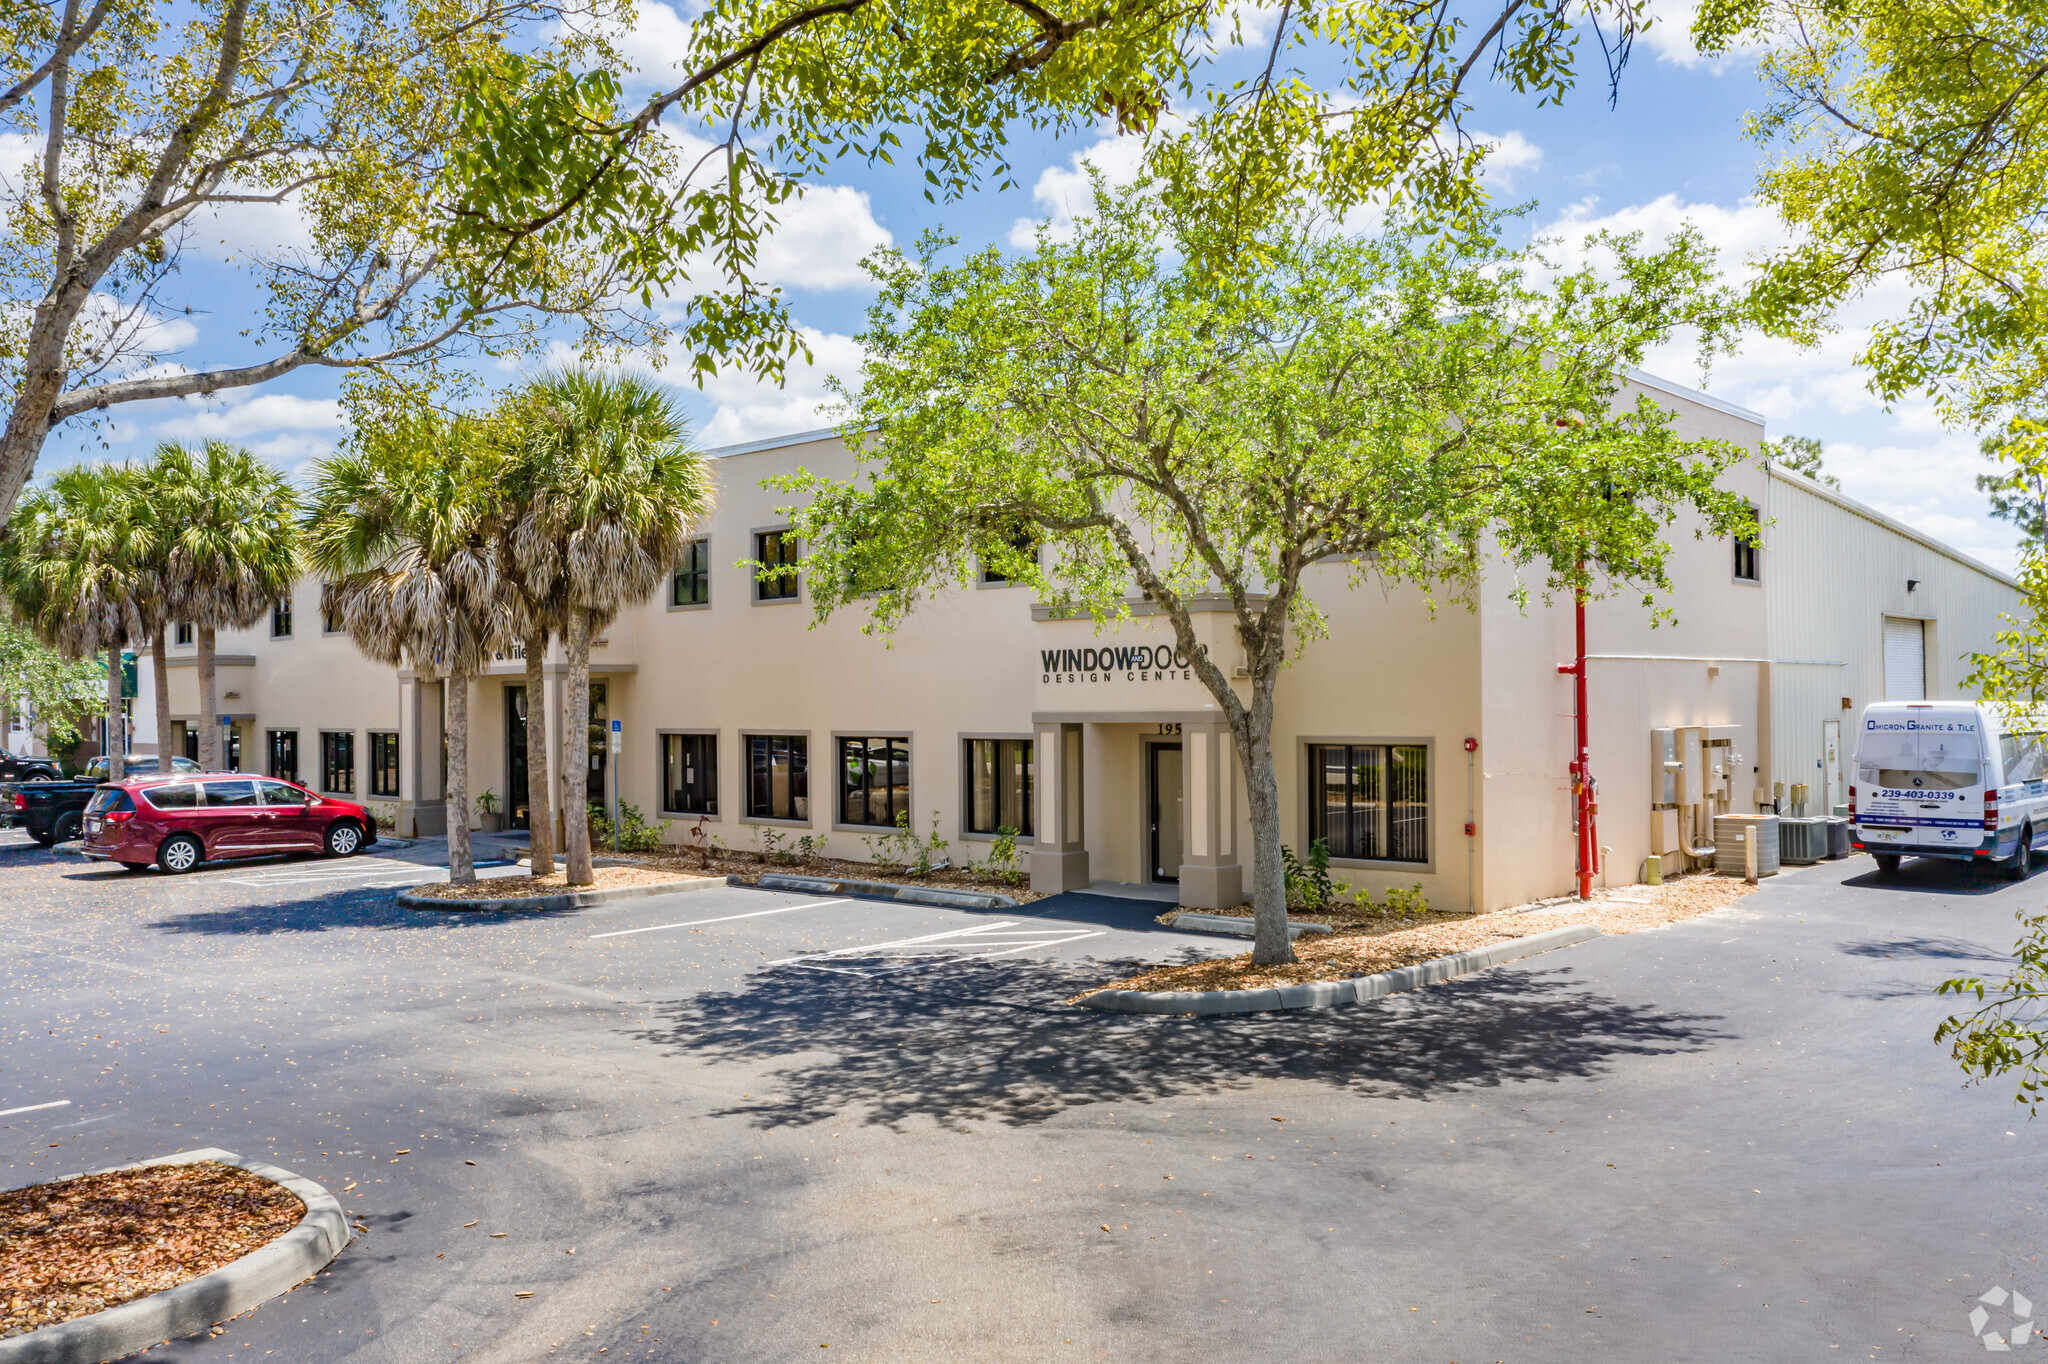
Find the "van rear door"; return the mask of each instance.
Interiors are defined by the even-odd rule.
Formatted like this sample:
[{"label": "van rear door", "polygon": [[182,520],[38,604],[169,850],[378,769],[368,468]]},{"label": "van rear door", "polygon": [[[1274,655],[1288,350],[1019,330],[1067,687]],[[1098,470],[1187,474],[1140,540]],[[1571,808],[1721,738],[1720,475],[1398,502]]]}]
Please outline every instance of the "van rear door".
[{"label": "van rear door", "polygon": [[1985,724],[1977,708],[1915,704],[1873,706],[1865,712],[1857,749],[1857,825],[1866,847],[1899,846],[1904,850],[1975,849],[1982,841],[1987,756]]}]

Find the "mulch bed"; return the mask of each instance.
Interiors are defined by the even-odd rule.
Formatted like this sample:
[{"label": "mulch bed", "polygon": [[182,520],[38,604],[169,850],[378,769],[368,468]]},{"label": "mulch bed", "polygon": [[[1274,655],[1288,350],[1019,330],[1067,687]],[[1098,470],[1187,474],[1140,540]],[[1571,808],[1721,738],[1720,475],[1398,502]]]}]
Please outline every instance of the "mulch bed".
[{"label": "mulch bed", "polygon": [[[566,875],[558,859],[556,871],[550,875],[482,878],[470,883],[434,883],[411,888],[407,893],[422,898],[464,901],[486,901],[555,894],[568,890]],[[676,871],[626,866],[604,866],[593,868],[594,884],[574,889],[601,889],[633,885],[687,882],[706,878]]]},{"label": "mulch bed", "polygon": [[301,1200],[283,1187],[241,1169],[209,1161],[90,1175],[0,1193],[0,1338],[88,1315],[184,1283],[228,1264],[297,1226],[307,1211]]},{"label": "mulch bed", "polygon": [[896,866],[818,856],[806,859],[792,854],[786,861],[763,862],[757,853],[725,851],[710,854],[708,871],[700,870],[700,860],[694,852],[661,852],[620,854],[646,866],[739,878],[743,882],[754,885],[763,874],[786,874],[834,880],[856,880],[1002,894],[1022,904],[1045,898],[1047,894],[1030,890],[1028,875],[1020,871],[1016,885],[993,873],[947,868],[922,877],[909,874]]},{"label": "mulch bed", "polygon": [[[1241,956],[1161,966],[1082,992],[1074,1000],[1101,990],[1178,991],[1257,989],[1370,975],[1564,926],[1591,923],[1610,935],[1654,929],[1724,907],[1757,889],[1737,879],[1695,874],[1658,887],[1632,886],[1597,892],[1591,901],[1564,899],[1482,914],[1431,913],[1420,920],[1294,912],[1290,918],[1330,922],[1331,935],[1305,935],[1294,941],[1295,963],[1254,967],[1249,951]],[[1248,905],[1235,913],[1250,917]],[[1173,913],[1159,918],[1170,924]]]}]

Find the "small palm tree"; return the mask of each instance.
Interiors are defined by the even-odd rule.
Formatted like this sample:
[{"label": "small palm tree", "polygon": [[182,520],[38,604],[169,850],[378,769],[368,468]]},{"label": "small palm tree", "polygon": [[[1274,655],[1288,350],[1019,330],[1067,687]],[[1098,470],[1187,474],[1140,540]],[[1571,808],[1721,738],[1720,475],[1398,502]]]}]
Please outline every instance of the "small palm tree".
[{"label": "small palm tree", "polygon": [[[519,513],[506,538],[518,578],[536,598],[561,603],[568,670],[561,729],[567,749],[589,731],[589,641],[627,605],[646,601],[661,586],[716,501],[708,463],[691,446],[686,420],[670,394],[638,378],[567,371],[539,377],[522,397],[533,409],[512,482]],[[568,884],[587,885],[594,881],[587,819],[584,765],[564,759],[561,781]]]},{"label": "small palm tree", "polygon": [[421,678],[445,681],[447,756],[445,792],[451,882],[475,881],[468,817],[468,690],[507,633],[498,563],[495,514],[502,503],[503,459],[476,423],[418,413],[395,417],[371,433],[359,432],[350,450],[319,465],[307,531],[308,559],[328,581],[323,604],[361,650],[378,663],[412,667]]},{"label": "small palm tree", "polygon": [[122,650],[143,633],[136,604],[149,591],[150,523],[141,513],[144,481],[131,467],[73,466],[22,498],[0,536],[0,584],[14,613],[41,642],[71,658],[85,659],[103,651],[107,657],[107,749],[110,781],[124,778],[127,737],[122,721]]},{"label": "small palm tree", "polygon": [[168,621],[189,620],[196,626],[200,701],[200,762],[206,770],[219,770],[223,762],[217,713],[215,646],[217,630],[253,626],[291,591],[301,571],[300,501],[284,478],[246,449],[210,440],[198,452],[170,442],[158,447],[148,472],[155,517],[167,537],[161,556],[167,589],[163,606]]}]

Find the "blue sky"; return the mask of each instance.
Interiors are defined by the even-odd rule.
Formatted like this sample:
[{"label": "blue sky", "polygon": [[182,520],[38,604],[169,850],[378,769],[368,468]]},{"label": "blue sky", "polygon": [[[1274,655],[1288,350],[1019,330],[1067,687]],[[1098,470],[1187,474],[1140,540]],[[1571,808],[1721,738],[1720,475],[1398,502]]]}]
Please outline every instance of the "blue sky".
[{"label": "blue sky", "polygon": [[[1761,150],[1743,136],[1743,116],[1767,94],[1746,61],[1703,62],[1685,39],[1686,16],[1675,10],[1638,45],[1612,106],[1596,70],[1562,108],[1538,108],[1498,90],[1487,91],[1471,126],[1501,141],[1488,180],[1500,203],[1535,200],[1537,228],[1580,233],[1604,226],[1644,229],[1654,236],[1690,220],[1721,250],[1724,267],[1739,276],[1745,258],[1783,238],[1776,218],[1750,200]],[[971,245],[1010,241],[1035,219],[1065,210],[1083,156],[1115,167],[1130,149],[1105,129],[1066,138],[1023,141],[1012,150],[1022,188],[937,206],[925,202],[914,170],[850,166],[820,185],[790,213],[764,259],[811,335],[817,362],[778,391],[736,374],[682,392],[706,444],[735,442],[823,426],[824,377],[856,370],[855,332],[868,299],[859,256],[883,242],[908,246],[925,227],[943,225]],[[1890,289],[1852,306],[1835,336],[1810,351],[1754,337],[1702,382],[1687,350],[1655,358],[1651,370],[1765,414],[1771,433],[1818,436],[1846,492],[1996,566],[2010,568],[2018,558],[2013,530],[1988,516],[1971,477],[1984,469],[1974,432],[1944,431],[1923,402],[1884,411],[1850,361],[1869,322],[1900,301]],[[144,405],[119,414],[110,429],[60,428],[45,448],[42,471],[79,458],[142,455],[159,439],[219,436],[249,445],[285,469],[302,470],[343,436],[333,374],[303,371],[278,384],[215,398]],[[202,369],[238,362],[249,354],[237,333],[260,300],[225,257],[292,238],[291,215],[272,211],[212,233],[182,292],[209,307],[170,322],[159,341],[167,359]],[[645,71],[657,73],[681,20],[674,9],[647,3],[626,45]]]}]

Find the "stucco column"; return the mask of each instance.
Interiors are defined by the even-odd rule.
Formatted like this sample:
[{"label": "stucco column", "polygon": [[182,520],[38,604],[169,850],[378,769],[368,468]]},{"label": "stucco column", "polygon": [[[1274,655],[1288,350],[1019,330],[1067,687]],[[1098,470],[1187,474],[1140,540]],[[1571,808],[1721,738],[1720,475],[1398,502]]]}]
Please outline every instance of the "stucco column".
[{"label": "stucco column", "polygon": [[1189,724],[1184,727],[1184,801],[1183,860],[1179,875],[1179,904],[1185,908],[1216,909],[1234,907],[1244,901],[1242,871],[1236,855],[1236,760],[1229,731],[1221,724]]},{"label": "stucco column", "polygon": [[400,680],[400,789],[396,831],[402,837],[432,837],[446,834],[446,815],[443,794],[445,771],[442,764],[443,700],[441,684],[413,678]]},{"label": "stucco column", "polygon": [[1034,892],[1053,893],[1086,889],[1090,882],[1089,858],[1083,842],[1082,773],[1082,727],[1076,724],[1047,723],[1036,726],[1034,743],[1036,839],[1030,853],[1031,883]]}]

